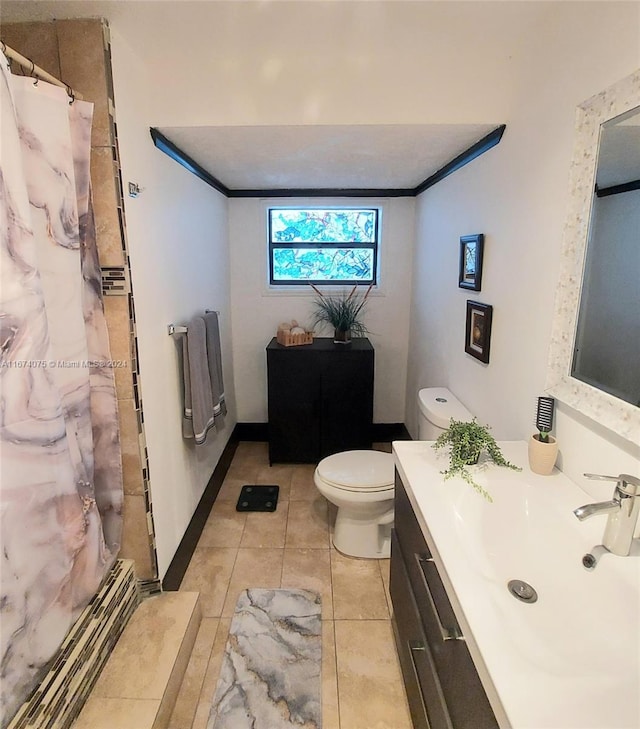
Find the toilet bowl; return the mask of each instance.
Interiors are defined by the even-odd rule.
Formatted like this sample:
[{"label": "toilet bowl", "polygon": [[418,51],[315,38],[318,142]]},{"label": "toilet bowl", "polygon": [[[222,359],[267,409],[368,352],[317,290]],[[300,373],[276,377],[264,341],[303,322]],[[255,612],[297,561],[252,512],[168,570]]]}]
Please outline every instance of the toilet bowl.
[{"label": "toilet bowl", "polygon": [[324,458],[318,465],[314,474],[314,482],[320,493],[338,508],[333,536],[333,545],[342,553],[349,556],[379,559],[390,557],[390,534],[394,516],[393,500],[394,496],[394,463],[392,454],[371,450],[355,450],[338,453]]}]

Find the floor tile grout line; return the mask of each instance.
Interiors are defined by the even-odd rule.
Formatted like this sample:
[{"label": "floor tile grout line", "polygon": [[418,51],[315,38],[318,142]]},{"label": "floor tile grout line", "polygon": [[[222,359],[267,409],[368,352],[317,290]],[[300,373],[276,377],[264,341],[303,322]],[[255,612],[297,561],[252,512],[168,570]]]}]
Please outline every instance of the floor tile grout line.
[{"label": "floor tile grout line", "polygon": [[240,551],[240,546],[235,551],[235,555],[233,563],[227,583],[225,592],[224,597],[221,602],[223,603],[221,605],[219,619],[222,619],[226,603],[229,596],[229,592],[232,582],[232,578],[235,567],[238,560],[238,556]]},{"label": "floor tile grout line", "polygon": [[[216,638],[220,627],[220,618],[215,618],[217,622],[216,629],[214,633],[209,652],[206,661],[206,665],[202,675],[195,705],[193,708],[189,729],[192,727],[196,717],[197,709],[202,697],[202,693],[204,689],[204,685],[210,661],[212,656]],[[183,678],[183,682],[186,675],[186,669]],[[170,716],[169,728],[171,724],[171,718]],[[182,686],[181,684],[180,690],[182,690]],[[174,711],[176,705],[174,703]]]},{"label": "floor tile grout line", "polygon": [[[330,573],[331,592],[332,610],[332,615],[335,623],[336,615],[336,608],[334,591],[333,586],[334,579],[333,558],[333,551],[330,551],[329,557]],[[335,642],[335,624],[334,625],[334,644]]]},{"label": "floor tile grout line", "polygon": [[[204,684],[209,669],[209,665],[211,658],[211,653],[207,660],[203,676],[202,682],[199,688],[193,709],[192,717],[188,729],[193,729],[198,709],[203,699]],[[171,723],[173,715],[173,710],[168,727],[171,729]],[[212,644],[212,652],[215,642],[215,634]],[[218,625],[215,629],[217,634]],[[182,692],[182,685],[180,688],[180,692]],[[175,704],[174,709],[175,711]]]},{"label": "floor tile grout line", "polygon": [[288,529],[289,521],[290,516],[289,503],[288,503],[286,520],[283,541],[283,557],[281,561],[280,569],[280,573],[279,588],[282,589],[283,576],[284,572],[284,559],[285,555],[284,550],[286,547],[286,538]]},{"label": "floor tile grout line", "polygon": [[[331,615],[333,622],[335,619],[335,607],[334,600],[333,577],[333,573],[331,559],[331,551],[329,551],[329,586],[331,598]],[[334,627],[334,645],[335,643],[335,624]]]},{"label": "floor tile grout line", "polygon": [[375,623],[385,622],[390,623],[391,619],[388,617],[377,618],[369,617],[365,618],[353,617],[347,617],[345,618],[333,618],[334,622],[342,622],[340,623],[349,622],[356,622],[360,623],[369,622],[377,622]]},{"label": "floor tile grout line", "polygon": [[341,729],[342,724],[341,720],[340,701],[340,692],[337,659],[337,646],[335,626],[335,619],[332,622],[333,650],[334,654],[334,666],[336,681],[335,679],[336,689],[336,709],[338,717],[338,729]]},{"label": "floor tile grout line", "polygon": [[[245,532],[247,528],[247,515],[245,514],[242,531],[242,533],[240,536],[239,547],[242,543],[242,541],[244,537]],[[239,499],[239,494],[238,496],[238,501]]]},{"label": "floor tile grout line", "polygon": [[383,560],[379,560],[378,563],[380,575],[382,581],[385,600],[387,606],[387,610],[391,619],[392,607],[390,603],[390,600],[383,570]]}]

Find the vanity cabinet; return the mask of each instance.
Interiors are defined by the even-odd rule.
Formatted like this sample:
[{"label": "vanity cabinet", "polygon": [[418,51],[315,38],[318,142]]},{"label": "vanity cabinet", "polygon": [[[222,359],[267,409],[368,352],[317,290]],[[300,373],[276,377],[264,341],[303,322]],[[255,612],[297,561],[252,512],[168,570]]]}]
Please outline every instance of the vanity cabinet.
[{"label": "vanity cabinet", "polygon": [[356,338],[348,345],[334,344],[332,338],[317,338],[309,345],[284,347],[273,338],[267,347],[269,462],[314,463],[331,454],[345,450],[370,449],[373,413],[374,350],[368,338]]},{"label": "vanity cabinet", "polygon": [[466,644],[443,583],[400,477],[396,471],[395,486],[395,525],[392,535],[390,590],[393,607],[393,627],[411,714],[415,729],[498,729],[498,725]]}]

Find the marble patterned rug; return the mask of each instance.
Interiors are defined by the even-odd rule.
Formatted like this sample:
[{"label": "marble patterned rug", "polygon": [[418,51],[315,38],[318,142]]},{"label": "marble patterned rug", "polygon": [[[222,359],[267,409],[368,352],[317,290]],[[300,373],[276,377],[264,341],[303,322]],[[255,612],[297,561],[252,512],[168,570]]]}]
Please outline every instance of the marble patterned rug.
[{"label": "marble patterned rug", "polygon": [[299,589],[256,589],[244,590],[237,601],[209,719],[207,729],[321,729],[321,600],[317,593]]}]

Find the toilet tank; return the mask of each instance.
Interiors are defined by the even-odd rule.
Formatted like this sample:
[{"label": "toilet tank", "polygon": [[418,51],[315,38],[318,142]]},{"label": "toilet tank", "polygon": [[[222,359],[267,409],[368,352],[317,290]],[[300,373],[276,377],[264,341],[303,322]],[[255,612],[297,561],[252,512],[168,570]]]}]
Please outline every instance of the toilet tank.
[{"label": "toilet tank", "polygon": [[447,388],[439,387],[421,389],[418,394],[419,416],[419,440],[435,440],[449,425],[451,418],[460,421],[471,421],[474,417],[461,402]]}]

